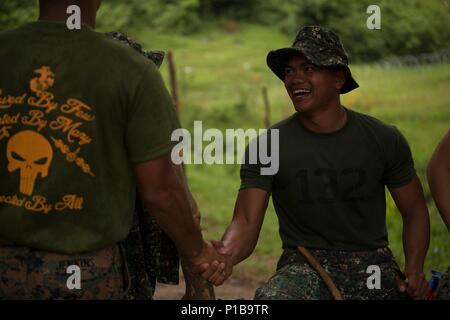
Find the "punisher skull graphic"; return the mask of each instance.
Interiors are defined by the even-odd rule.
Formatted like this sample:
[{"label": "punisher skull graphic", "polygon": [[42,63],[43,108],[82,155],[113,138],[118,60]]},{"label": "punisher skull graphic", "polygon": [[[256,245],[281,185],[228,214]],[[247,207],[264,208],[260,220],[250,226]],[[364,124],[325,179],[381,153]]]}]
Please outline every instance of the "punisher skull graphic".
[{"label": "punisher skull graphic", "polygon": [[53,151],[49,142],[40,134],[30,130],[26,130],[18,133],[11,137],[7,145],[8,172],[13,172],[19,169],[20,171],[20,192],[26,195],[32,195],[34,188],[35,182],[40,173],[41,178],[46,177],[53,157]]}]

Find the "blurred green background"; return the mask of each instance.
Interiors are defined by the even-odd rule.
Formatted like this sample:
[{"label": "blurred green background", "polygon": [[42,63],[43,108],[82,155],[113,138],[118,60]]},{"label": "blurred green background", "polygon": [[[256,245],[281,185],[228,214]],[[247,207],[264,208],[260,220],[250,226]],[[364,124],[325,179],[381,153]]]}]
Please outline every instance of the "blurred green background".
[{"label": "blurred green background", "polygon": [[[287,0],[130,0],[126,2],[117,0],[104,0],[98,13],[97,30],[103,32],[117,30],[124,31],[148,49],[172,50],[176,67],[181,104],[180,113],[181,121],[186,128],[192,129],[194,120],[203,120],[203,130],[210,128],[264,128],[264,107],[261,90],[267,87],[271,106],[271,124],[277,122],[293,113],[293,108],[281,82],[266,68],[265,59],[267,51],[290,45],[297,29],[302,25],[319,24],[330,28],[339,34],[349,55],[352,71],[360,86],[358,90],[342,96],[343,104],[352,109],[372,115],[397,126],[407,138],[412,149],[418,174],[421,178],[431,218],[431,242],[425,266],[427,277],[432,269],[444,271],[450,263],[450,236],[436,209],[429,190],[425,173],[427,164],[436,145],[450,127],[450,25],[450,0],[438,0],[357,1]],[[202,212],[202,227],[207,238],[220,238],[231,217],[240,181],[238,165],[204,165],[187,165],[189,184]],[[281,252],[276,215],[270,204],[258,245],[253,255],[235,269],[235,275],[257,280],[265,280],[274,272],[277,259]],[[26,0],[0,1],[0,30],[14,27],[37,18],[37,2]],[[404,261],[402,246],[402,219],[391,198],[387,196],[387,218],[390,246],[402,267]],[[376,3],[381,9],[381,30],[368,30],[366,7]],[[408,61],[412,63],[385,65],[379,62],[389,58],[393,61]],[[160,70],[169,85],[167,60]],[[423,61],[442,61],[430,64]]]}]

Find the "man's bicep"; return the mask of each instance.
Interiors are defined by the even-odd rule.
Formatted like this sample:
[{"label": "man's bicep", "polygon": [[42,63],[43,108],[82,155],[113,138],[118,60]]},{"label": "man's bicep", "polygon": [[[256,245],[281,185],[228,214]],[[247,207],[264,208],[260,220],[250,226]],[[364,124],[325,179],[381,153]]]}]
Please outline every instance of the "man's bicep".
[{"label": "man's bicep", "polygon": [[450,129],[436,148],[434,152],[430,161],[429,170],[430,171],[437,169],[439,173],[441,169],[443,173],[444,170],[450,171]]},{"label": "man's bicep", "polygon": [[423,190],[419,179],[416,174],[411,181],[407,184],[401,187],[394,188],[389,186],[390,193],[397,207],[402,214],[407,214],[415,209],[414,208],[423,203],[424,203],[424,199]]},{"label": "man's bicep", "polygon": [[383,176],[383,182],[390,188],[397,188],[408,185],[412,180],[416,174],[411,149],[406,139],[400,131],[395,128],[393,131],[387,147],[387,159]]}]

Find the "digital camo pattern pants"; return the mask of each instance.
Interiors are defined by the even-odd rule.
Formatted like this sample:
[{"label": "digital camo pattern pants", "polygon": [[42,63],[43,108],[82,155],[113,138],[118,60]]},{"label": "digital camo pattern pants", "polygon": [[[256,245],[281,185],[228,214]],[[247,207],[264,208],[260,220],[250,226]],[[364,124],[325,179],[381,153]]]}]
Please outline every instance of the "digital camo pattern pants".
[{"label": "digital camo pattern pants", "polygon": [[125,257],[130,283],[130,285],[126,299],[131,300],[148,300],[152,299],[155,289],[156,281],[167,284],[178,284],[179,278],[179,259],[178,252],[172,240],[166,236],[143,204],[139,194],[136,200],[136,206],[134,214],[134,221],[130,232],[126,239],[121,242],[125,251]]},{"label": "digital camo pattern pants", "polygon": [[[397,292],[395,284],[396,269],[399,269],[390,250],[386,248],[376,250],[356,252],[323,250],[309,249],[333,280],[336,286],[340,291],[344,299],[359,299],[363,300],[374,299],[408,299],[405,295]],[[255,299],[272,300],[331,300],[332,296],[325,284],[318,274],[303,257],[297,249],[292,248],[284,251],[278,263],[276,274],[264,285],[255,292]],[[365,272],[370,265],[378,265],[381,271],[381,289],[369,289],[367,285],[367,278],[372,275]]]},{"label": "digital camo pattern pants", "polygon": [[[126,298],[144,300],[152,299],[155,290],[156,282],[168,284],[179,284],[179,271],[180,261],[177,249],[171,239],[161,230],[144,205],[139,194],[137,195],[133,226],[127,238],[121,242],[125,249],[129,278],[129,286]],[[186,293],[183,299],[214,299],[214,291],[212,286],[195,273],[187,263],[181,262],[186,288]],[[165,53],[161,51],[146,51],[138,42],[122,32],[114,31],[105,34],[134,49],[160,67],[163,61]],[[197,209],[194,218],[200,225],[200,213]],[[185,180],[182,170],[178,170],[181,179]],[[196,207],[193,198],[188,198],[192,206]]]},{"label": "digital camo pattern pants", "polygon": [[436,298],[438,300],[450,300],[450,264],[447,270],[442,276],[439,285],[438,289],[437,287]]},{"label": "digital camo pattern pants", "polygon": [[[36,250],[25,247],[7,246],[0,246],[0,299],[31,299],[35,300],[48,299],[121,299],[124,294],[124,279],[122,259],[119,246],[114,246],[90,253],[76,254],[71,255],[50,253]],[[76,265],[80,267],[81,289],[68,289],[67,282],[72,273],[67,273],[67,266]]]}]

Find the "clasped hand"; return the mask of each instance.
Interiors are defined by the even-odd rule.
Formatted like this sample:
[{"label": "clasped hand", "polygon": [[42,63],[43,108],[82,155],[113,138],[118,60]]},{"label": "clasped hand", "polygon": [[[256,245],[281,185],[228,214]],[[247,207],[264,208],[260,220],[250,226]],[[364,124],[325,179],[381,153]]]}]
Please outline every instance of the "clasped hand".
[{"label": "clasped hand", "polygon": [[232,273],[233,266],[230,255],[221,241],[213,240],[209,242],[205,242],[201,254],[192,261],[194,265],[196,272],[203,278],[212,284],[216,286],[222,285],[229,277]]}]

